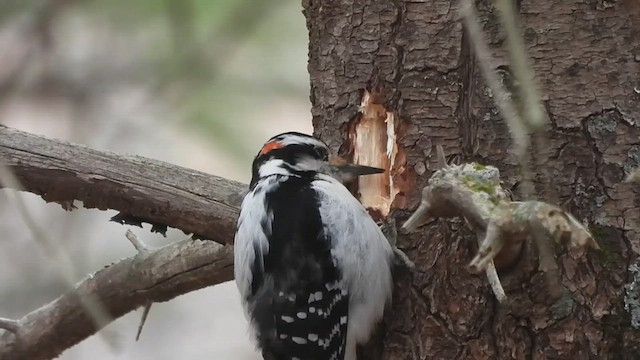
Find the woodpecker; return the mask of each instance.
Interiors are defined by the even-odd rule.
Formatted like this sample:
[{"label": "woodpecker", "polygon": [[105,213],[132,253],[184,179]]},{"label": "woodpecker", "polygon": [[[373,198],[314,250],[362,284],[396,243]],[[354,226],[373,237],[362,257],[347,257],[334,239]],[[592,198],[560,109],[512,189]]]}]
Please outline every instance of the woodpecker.
[{"label": "woodpecker", "polygon": [[242,203],[235,239],[234,266],[235,281],[240,293],[242,304],[264,360],[356,360],[356,345],[367,341],[377,323],[381,320],[386,304],[390,301],[392,289],[391,271],[393,256],[392,248],[379,228],[363,207],[343,185],[343,181],[362,175],[381,173],[383,169],[349,164],[330,154],[328,146],[319,139],[301,133],[289,132],[275,136],[266,142],[253,161],[250,188]]}]

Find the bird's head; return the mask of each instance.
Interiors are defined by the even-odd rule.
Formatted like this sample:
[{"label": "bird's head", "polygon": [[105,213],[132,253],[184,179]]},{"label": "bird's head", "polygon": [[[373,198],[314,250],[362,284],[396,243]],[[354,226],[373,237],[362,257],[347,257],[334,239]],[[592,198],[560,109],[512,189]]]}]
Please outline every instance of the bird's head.
[{"label": "bird's head", "polygon": [[253,162],[251,188],[256,184],[259,179],[272,175],[312,176],[318,173],[328,174],[342,182],[350,180],[358,176],[385,172],[383,169],[360,165],[351,164],[337,155],[332,154],[327,145],[322,141],[309,135],[295,132],[288,132],[274,136],[265,143],[256,156]]}]

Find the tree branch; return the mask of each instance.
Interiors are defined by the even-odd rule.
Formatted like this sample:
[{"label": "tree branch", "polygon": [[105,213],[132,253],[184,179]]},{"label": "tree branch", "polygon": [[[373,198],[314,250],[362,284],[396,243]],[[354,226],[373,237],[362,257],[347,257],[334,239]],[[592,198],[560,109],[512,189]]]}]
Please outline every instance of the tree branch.
[{"label": "tree branch", "polygon": [[233,263],[232,244],[238,210],[246,185],[204,173],[137,156],[125,156],[49,139],[0,126],[0,161],[10,169],[21,182],[20,189],[40,195],[47,201],[60,203],[65,209],[70,209],[74,200],[82,201],[85,208],[112,209],[120,211],[119,220],[129,223],[149,222],[161,232],[167,225],[217,242],[188,240],[152,250],[134,242],[138,251],[136,256],[115,263],[97,272],[57,299],[15,321],[6,320],[0,328],[11,330],[0,334],[0,359],[48,359],[56,356],[99,330],[83,307],[81,300],[88,297],[96,298],[114,319],[147,304],[165,301],[194,290],[233,279]]},{"label": "tree branch", "polygon": [[74,200],[82,201],[85,208],[112,209],[120,211],[124,222],[148,222],[160,228],[170,226],[206,239],[228,244],[232,242],[238,210],[246,185],[197,171],[137,156],[125,156],[49,139],[0,126],[0,158],[18,177],[24,190],[40,195],[48,202],[56,202],[67,205]]},{"label": "tree branch", "polygon": [[0,336],[0,359],[47,359],[56,357],[66,349],[76,344],[99,330],[95,328],[95,323],[82,306],[80,298],[89,295],[97,299],[113,318],[118,318],[150,301],[155,302],[166,301],[185,293],[233,279],[233,263],[232,246],[218,244],[212,241],[185,240],[117,262],[91,275],[77,285],[76,289],[68,292],[46,305],[26,315],[16,322],[15,334],[7,331]]},{"label": "tree branch", "polygon": [[501,303],[507,298],[498,276],[494,259],[499,259],[501,264],[514,264],[518,259],[525,241],[531,238],[537,246],[539,261],[539,267],[546,275],[551,296],[560,296],[557,266],[552,246],[547,240],[552,239],[559,243],[567,243],[574,248],[599,248],[597,244],[587,229],[570,214],[553,205],[537,201],[516,202],[511,200],[502,188],[498,168],[472,163],[450,166],[446,164],[442,147],[437,146],[437,155],[440,168],[431,175],[428,185],[423,188],[421,204],[403,226],[404,231],[414,231],[430,218],[437,217],[449,218],[454,217],[463,217],[477,234],[479,246],[478,253],[470,263],[469,270],[478,273],[484,270],[494,293]]}]

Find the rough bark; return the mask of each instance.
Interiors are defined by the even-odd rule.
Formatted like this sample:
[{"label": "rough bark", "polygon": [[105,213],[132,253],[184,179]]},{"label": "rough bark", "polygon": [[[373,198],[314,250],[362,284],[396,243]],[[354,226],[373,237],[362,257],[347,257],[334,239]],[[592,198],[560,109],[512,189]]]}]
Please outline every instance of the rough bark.
[{"label": "rough bark", "polygon": [[[640,255],[640,215],[637,185],[620,183],[640,161],[639,128],[636,121],[640,116],[640,36],[636,5],[631,2],[538,0],[518,2],[526,46],[538,77],[550,125],[544,136],[547,175],[539,169],[534,182],[538,199],[555,202],[587,223],[602,250],[578,259],[566,250],[557,253],[561,282],[570,292],[559,302],[551,302],[546,294],[543,276],[531,258],[500,274],[510,301],[498,305],[484,277],[472,275],[464,269],[477,251],[475,236],[460,222],[438,220],[418,235],[400,237],[399,244],[416,264],[416,271],[396,276],[395,299],[386,319],[383,359],[541,359],[550,358],[585,359],[635,359],[640,353],[640,332],[631,328],[629,315],[624,309],[624,285],[630,281],[627,269]],[[394,116],[396,143],[403,158],[393,173],[402,202],[392,198],[391,214],[400,224],[419,203],[420,193],[435,165],[435,157],[429,158],[434,145],[442,145],[449,156],[498,166],[506,186],[516,193],[520,177],[507,127],[496,111],[458,18],[454,1],[304,0],[303,4],[310,35],[309,64],[313,121],[316,133],[333,147],[353,156],[352,134],[344,135],[363,121],[362,98],[369,93]],[[481,0],[477,5],[497,63],[492,64],[507,85],[514,87],[495,10],[489,1]]]},{"label": "rough bark", "polygon": [[18,178],[24,190],[40,195],[48,202],[58,202],[68,209],[73,200],[82,201],[84,208],[111,209],[121,211],[116,220],[126,223],[148,222],[154,225],[154,230],[161,231],[168,226],[176,228],[203,238],[226,244],[232,243],[239,205],[247,185],[197,171],[138,156],[126,156],[59,141],[52,140],[5,127],[0,127],[0,162],[8,166]]}]

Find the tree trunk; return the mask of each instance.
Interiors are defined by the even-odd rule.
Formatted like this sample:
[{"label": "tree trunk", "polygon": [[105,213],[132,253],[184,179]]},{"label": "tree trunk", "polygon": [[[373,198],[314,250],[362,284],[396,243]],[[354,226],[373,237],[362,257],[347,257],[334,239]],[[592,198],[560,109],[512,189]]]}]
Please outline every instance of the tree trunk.
[{"label": "tree trunk", "polygon": [[[558,300],[548,297],[543,275],[537,269],[535,257],[525,251],[522,261],[500,273],[509,300],[498,304],[485,278],[468,273],[466,266],[478,250],[475,237],[461,221],[437,220],[411,236],[400,236],[399,245],[416,264],[415,271],[396,273],[393,304],[386,315],[383,359],[640,359],[640,330],[634,329],[629,312],[625,310],[625,286],[634,280],[629,268],[640,254],[639,186],[622,182],[640,160],[640,94],[640,17],[633,1],[579,0],[527,0],[517,3],[527,50],[531,56],[550,124],[536,150],[549,157],[535,169],[536,198],[559,205],[586,223],[602,249],[579,257],[564,248],[556,249],[561,281],[568,292]],[[434,170],[435,156],[430,156],[435,145],[442,145],[450,157],[499,167],[505,187],[516,193],[521,178],[505,121],[499,116],[458,18],[456,2],[446,1],[303,0],[310,36],[309,65],[313,122],[316,133],[332,147],[360,162],[391,168],[392,177],[370,180],[359,196],[377,217],[397,218],[400,225],[420,202],[420,191]],[[490,1],[480,0],[477,5],[496,63],[492,64],[508,87],[514,85],[503,44],[505,36],[498,24],[497,12]],[[629,310],[640,312],[629,300]]]}]

